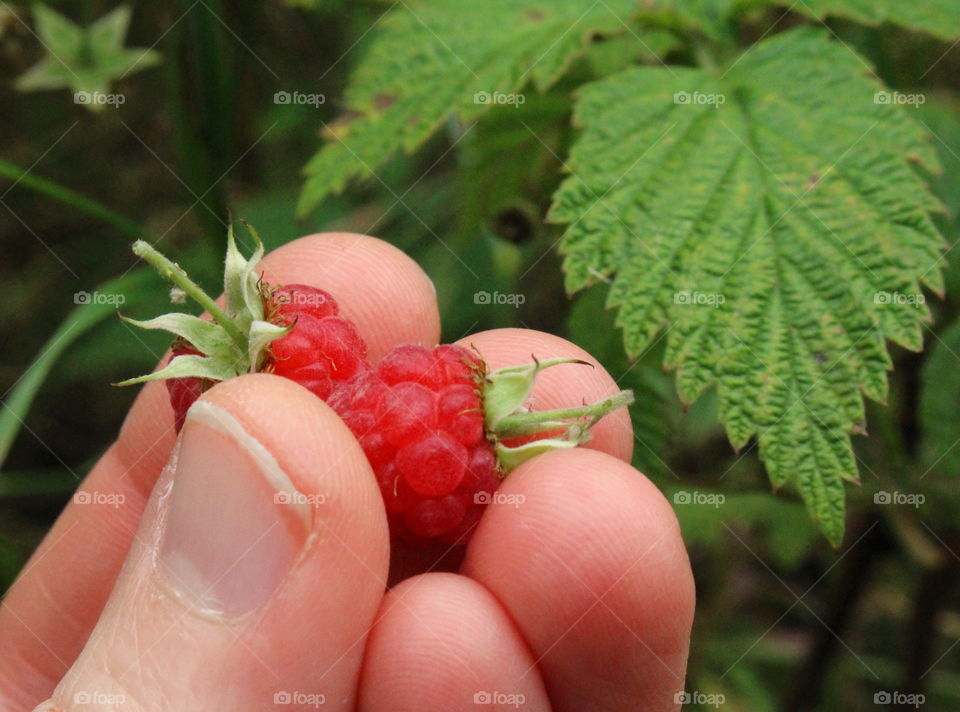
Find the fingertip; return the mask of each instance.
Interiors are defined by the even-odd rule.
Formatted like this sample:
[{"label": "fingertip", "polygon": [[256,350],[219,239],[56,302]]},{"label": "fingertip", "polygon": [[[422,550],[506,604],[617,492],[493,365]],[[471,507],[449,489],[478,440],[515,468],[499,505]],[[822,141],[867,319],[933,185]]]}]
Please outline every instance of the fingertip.
[{"label": "fingertip", "polygon": [[463,572],[484,584],[504,604],[537,655],[542,655],[541,665],[552,699],[567,700],[556,709],[609,708],[669,709],[675,692],[682,688],[695,596],[692,574],[674,511],[656,487],[632,467],[607,454],[583,449],[551,453],[529,461],[510,474],[500,489],[505,496],[489,506],[468,547]]},{"label": "fingertip", "polygon": [[344,315],[355,323],[367,342],[371,359],[376,360],[396,344],[411,343],[433,347],[440,339],[440,320],[435,287],[429,278],[416,262],[399,249],[381,239],[354,233],[332,232],[313,234],[290,242],[268,254],[262,261],[265,279],[273,283],[299,283],[311,285],[329,292],[336,298]]}]

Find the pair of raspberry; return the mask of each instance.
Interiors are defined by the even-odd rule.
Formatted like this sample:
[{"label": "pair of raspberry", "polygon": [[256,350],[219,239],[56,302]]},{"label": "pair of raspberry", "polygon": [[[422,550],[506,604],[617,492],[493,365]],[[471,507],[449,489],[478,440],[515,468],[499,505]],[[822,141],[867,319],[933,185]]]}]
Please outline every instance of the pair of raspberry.
[{"label": "pair of raspberry", "polygon": [[181,313],[167,314],[145,322],[126,320],[143,328],[168,330],[176,335],[169,364],[153,374],[125,381],[122,385],[165,378],[179,431],[189,408],[212,383],[250,372],[270,372],[296,381],[327,402],[338,413],[357,438],[377,478],[393,536],[419,544],[439,539],[449,544],[465,544],[505,474],[529,457],[553,449],[573,447],[589,440],[589,428],[606,413],[633,401],[627,390],[593,404],[557,411],[528,412],[524,406],[539,371],[572,359],[553,359],[489,372],[480,356],[455,345],[441,345],[431,349],[413,345],[398,345],[375,364],[368,363],[366,345],[354,324],[341,315],[335,298],[321,289],[299,284],[270,287],[253,272],[264,250],[258,235],[251,229],[257,248],[249,261],[240,254],[230,230],[224,278],[225,309],[204,293],[181,269],[144,242],[134,244],[134,251],[208,311],[213,321]]}]

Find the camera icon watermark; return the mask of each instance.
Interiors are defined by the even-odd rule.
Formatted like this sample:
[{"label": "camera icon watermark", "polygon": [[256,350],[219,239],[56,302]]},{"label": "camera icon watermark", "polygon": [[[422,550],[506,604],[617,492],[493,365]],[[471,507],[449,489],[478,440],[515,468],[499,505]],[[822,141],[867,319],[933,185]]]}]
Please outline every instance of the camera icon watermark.
[{"label": "camera icon watermark", "polygon": [[98,691],[78,691],[74,693],[73,699],[74,705],[79,706],[94,705],[105,708],[115,708],[124,704],[126,700],[124,693],[106,693]]},{"label": "camera icon watermark", "polygon": [[681,490],[674,493],[673,500],[675,505],[703,505],[718,508],[725,503],[725,495],[721,493],[709,493],[694,491]]},{"label": "camera icon watermark", "polygon": [[73,302],[77,305],[112,305],[118,307],[124,304],[126,300],[125,295],[116,293],[108,293],[96,291],[90,292],[81,290],[73,294]]},{"label": "camera icon watermark", "polygon": [[708,293],[696,291],[681,290],[674,293],[674,304],[688,306],[709,306],[713,308],[718,308],[726,302],[726,298],[724,294],[718,293]]},{"label": "camera icon watermark", "polygon": [[326,99],[325,95],[320,93],[305,93],[297,91],[290,92],[281,90],[275,93],[273,99],[274,104],[279,105],[309,105],[318,108],[325,103]]},{"label": "camera icon watermark", "polygon": [[926,103],[926,95],[921,93],[909,94],[896,91],[890,91],[882,90],[875,93],[874,98],[874,103],[880,105],[894,105],[913,106],[916,108]]},{"label": "camera icon watermark", "polygon": [[912,707],[916,710],[925,703],[925,695],[921,693],[905,693],[897,691],[877,691],[872,698],[875,705],[896,705],[899,707]]},{"label": "camera icon watermark", "polygon": [[473,694],[473,702],[477,705],[487,705],[510,706],[517,708],[525,704],[526,698],[524,694],[520,693],[507,693],[496,691],[479,691]]},{"label": "camera icon watermark", "polygon": [[518,108],[525,103],[526,99],[525,95],[521,93],[506,93],[497,91],[491,92],[483,91],[479,91],[474,94],[473,100],[474,104],[481,105],[511,105]]},{"label": "camera icon watermark", "polygon": [[702,706],[712,706],[717,708],[725,703],[725,696],[721,693],[705,693],[698,691],[677,691],[674,696],[674,703],[682,705],[692,704]]},{"label": "camera icon watermark", "polygon": [[891,492],[883,491],[879,491],[874,494],[873,500],[876,505],[903,505],[918,508],[925,503],[925,495],[921,493],[906,493],[897,491]]},{"label": "camera icon watermark", "polygon": [[76,91],[73,96],[74,103],[79,105],[96,106],[111,106],[118,108],[125,103],[126,99],[124,94],[116,93],[90,92],[86,91]]},{"label": "camera icon watermark", "polygon": [[516,508],[525,503],[525,495],[521,494],[510,494],[497,491],[492,492],[484,491],[479,491],[474,494],[474,503],[480,505],[485,505],[496,504],[512,506]]},{"label": "camera icon watermark", "polygon": [[275,692],[273,696],[273,701],[275,705],[297,705],[298,707],[311,706],[316,708],[325,704],[325,694],[314,692],[293,691],[281,690]]},{"label": "camera icon watermark", "polygon": [[491,292],[483,291],[474,292],[474,304],[481,305],[508,305],[518,309],[526,300],[526,295],[518,293],[501,293],[497,291]]},{"label": "camera icon watermark", "polygon": [[75,505],[94,505],[111,506],[116,509],[123,505],[126,500],[126,496],[122,493],[108,493],[96,491],[84,490],[79,490],[74,493],[72,500]]},{"label": "camera icon watermark", "polygon": [[725,95],[721,93],[712,93],[679,91],[673,94],[673,103],[677,105],[711,106],[718,108],[727,102]]},{"label": "camera icon watermark", "polygon": [[321,493],[304,493],[297,491],[276,491],[273,496],[274,504],[282,505],[315,506],[326,504],[326,495]]},{"label": "camera icon watermark", "polygon": [[879,291],[874,294],[873,303],[880,305],[909,305],[916,306],[925,304],[925,295],[922,293],[908,293]]}]

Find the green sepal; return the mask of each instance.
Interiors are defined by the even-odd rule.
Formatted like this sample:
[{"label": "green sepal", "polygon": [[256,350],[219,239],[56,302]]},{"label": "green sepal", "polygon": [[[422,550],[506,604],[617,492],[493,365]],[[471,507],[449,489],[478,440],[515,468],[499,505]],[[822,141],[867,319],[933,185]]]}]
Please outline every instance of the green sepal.
[{"label": "green sepal", "polygon": [[289,333],[292,326],[274,324],[266,321],[265,301],[269,296],[269,289],[262,284],[256,270],[264,252],[263,242],[253,228],[247,225],[256,247],[248,260],[238,249],[232,225],[228,229],[223,283],[225,307],[220,305],[191,280],[184,270],[144,241],[137,241],[133,248],[135,254],[149,262],[165,278],[172,282],[180,297],[189,296],[213,317],[213,321],[181,313],[170,313],[145,321],[123,318],[130,323],[146,329],[164,329],[177,335],[203,355],[179,355],[164,369],[140,378],[130,379],[116,385],[126,385],[167,378],[194,377],[217,381],[261,370],[267,357],[269,344]]},{"label": "green sepal", "polygon": [[180,313],[172,312],[144,321],[136,320],[120,315],[121,320],[140,328],[154,330],[158,329],[170,332],[186,340],[199,351],[206,355],[227,360],[234,357],[236,352],[234,343],[227,333],[215,323],[196,316]]},{"label": "green sepal", "polygon": [[269,345],[273,341],[286,335],[292,329],[294,325],[286,326],[277,325],[261,320],[257,320],[252,323],[249,330],[249,354],[250,372],[257,372],[262,365]]},{"label": "green sepal", "polygon": [[[495,451],[501,471],[506,474],[523,462],[533,457],[553,450],[568,449],[584,444],[591,439],[590,429],[607,414],[634,402],[633,391],[622,391],[589,404],[545,411],[530,411],[525,406],[539,372],[554,365],[567,364],[591,365],[587,362],[571,358],[555,358],[501,369],[491,373],[478,375],[485,417],[485,434]],[[503,441],[531,435],[545,436],[520,445],[508,446]]]},{"label": "green sepal", "polygon": [[130,379],[114,384],[118,386],[128,386],[155,380],[161,380],[178,378],[193,377],[218,381],[222,381],[240,375],[237,371],[231,368],[221,359],[189,354],[174,357],[167,366],[153,373]]},{"label": "green sepal", "polygon": [[542,361],[534,359],[531,363],[500,369],[487,375],[483,385],[483,401],[485,417],[485,426],[487,431],[494,432],[502,419],[517,412],[524,404],[534,385],[536,376],[540,371],[555,365],[570,363],[587,364],[582,360],[570,358],[555,358]]},{"label": "green sepal", "polygon": [[552,438],[550,439],[538,440],[515,447],[508,447],[499,442],[494,445],[495,454],[504,473],[508,473],[524,462],[534,457],[554,450],[574,448],[583,443],[576,440],[568,440],[561,438]]}]

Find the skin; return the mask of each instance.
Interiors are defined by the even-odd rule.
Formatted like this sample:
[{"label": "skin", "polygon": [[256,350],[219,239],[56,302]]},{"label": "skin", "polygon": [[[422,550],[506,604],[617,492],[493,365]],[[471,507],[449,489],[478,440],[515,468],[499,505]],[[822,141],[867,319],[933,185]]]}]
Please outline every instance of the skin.
[{"label": "skin", "polygon": [[[620,410],[598,425],[589,447],[537,457],[513,471],[500,490],[522,504],[495,502],[487,510],[468,548],[455,556],[391,548],[376,483],[354,438],[327,406],[298,385],[271,375],[252,375],[217,385],[203,397],[228,413],[274,455],[299,491],[333,493],[334,514],[309,525],[315,529],[293,573],[244,624],[197,615],[156,592],[152,559],[159,529],[165,466],[177,441],[163,383],[144,386],[114,443],[84,481],[84,489],[125,495],[121,508],[68,505],[0,605],[0,710],[28,710],[53,697],[41,710],[106,710],[114,707],[75,704],[75,690],[111,687],[125,691],[125,710],[220,710],[228,698],[233,709],[261,709],[265,689],[325,690],[324,710],[426,710],[515,709],[509,703],[475,706],[478,690],[523,695],[523,710],[670,710],[683,685],[694,606],[694,589],[689,563],[672,510],[657,489],[629,464],[633,441],[628,414]],[[366,339],[374,360],[398,343],[437,344],[440,320],[432,283],[412,260],[386,243],[367,236],[331,233],[302,238],[268,255],[262,264],[267,282],[313,284],[332,293]],[[540,357],[569,356],[591,361],[595,368],[565,365],[544,372],[532,397],[537,409],[594,400],[617,390],[613,380],[587,353],[557,336],[526,330],[495,330],[472,335],[460,343],[478,348],[492,368]]]}]

